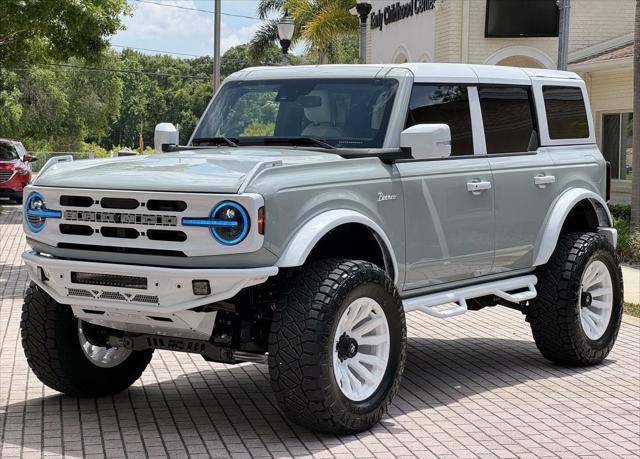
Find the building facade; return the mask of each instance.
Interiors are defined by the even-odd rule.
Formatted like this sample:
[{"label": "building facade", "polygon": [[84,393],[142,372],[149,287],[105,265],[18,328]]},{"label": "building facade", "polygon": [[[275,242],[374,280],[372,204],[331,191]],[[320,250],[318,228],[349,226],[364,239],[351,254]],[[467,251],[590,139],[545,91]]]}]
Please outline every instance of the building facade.
[{"label": "building facade", "polygon": [[[555,0],[371,0],[372,8],[368,25],[367,60],[371,63],[434,62],[455,62],[554,69],[557,65],[558,31],[558,12]],[[633,34],[636,0],[572,0],[570,14],[569,51],[569,69],[580,74],[587,82],[599,146],[611,164],[614,181],[614,200],[624,202],[630,199],[633,80]]]}]

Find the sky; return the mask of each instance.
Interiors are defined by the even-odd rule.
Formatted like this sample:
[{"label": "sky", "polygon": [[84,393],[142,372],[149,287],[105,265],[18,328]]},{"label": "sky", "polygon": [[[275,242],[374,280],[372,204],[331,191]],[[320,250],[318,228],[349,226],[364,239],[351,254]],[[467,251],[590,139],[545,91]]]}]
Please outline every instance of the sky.
[{"label": "sky", "polygon": [[[127,0],[133,8],[133,16],[122,19],[127,29],[112,37],[111,44],[118,50],[123,47],[144,48],[163,51],[167,53],[183,53],[187,55],[213,55],[213,13],[183,9],[190,8],[214,11],[214,0]],[[222,53],[232,47],[249,41],[261,23],[256,14],[258,0],[222,0],[222,8],[221,49]],[[254,18],[237,17],[232,15],[250,16]]]}]

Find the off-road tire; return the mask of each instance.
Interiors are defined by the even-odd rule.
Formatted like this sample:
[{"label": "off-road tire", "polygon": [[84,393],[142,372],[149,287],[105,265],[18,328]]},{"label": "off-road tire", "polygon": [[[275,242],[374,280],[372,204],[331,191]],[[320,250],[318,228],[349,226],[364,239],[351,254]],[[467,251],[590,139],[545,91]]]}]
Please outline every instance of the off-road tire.
[{"label": "off-road tire", "polygon": [[[269,367],[271,383],[280,407],[291,420],[314,430],[340,434],[356,433],[369,428],[379,421],[398,390],[405,362],[406,348],[406,324],[401,301],[393,282],[382,269],[370,262],[329,259],[314,262],[302,268],[288,283],[278,300],[272,322],[269,340]],[[379,386],[370,397],[360,402],[353,401],[344,396],[333,374],[334,333],[340,316],[354,299],[367,296],[376,300],[384,311],[389,328],[390,350],[387,369]]]},{"label": "off-road tire", "polygon": [[[544,357],[554,362],[568,365],[587,366],[599,363],[609,354],[615,342],[620,326],[623,310],[623,285],[621,268],[614,248],[604,236],[594,233],[572,233],[561,234],[554,252],[548,263],[537,270],[538,281],[537,286],[538,295],[527,310],[527,318],[530,323],[536,345]],[[578,297],[582,275],[591,260],[600,260],[606,265],[611,276],[613,287],[613,302],[611,315],[608,326],[600,339],[594,341],[588,338],[582,328],[580,317],[580,302]]]},{"label": "off-road tire", "polygon": [[21,321],[22,344],[29,366],[39,379],[50,388],[71,396],[96,397],[115,394],[127,388],[141,376],[151,359],[153,350],[135,351],[118,365],[110,368],[98,367],[86,357],[80,345],[78,333],[78,321],[73,314],[70,306],[58,303],[36,285],[32,283],[26,292]]}]

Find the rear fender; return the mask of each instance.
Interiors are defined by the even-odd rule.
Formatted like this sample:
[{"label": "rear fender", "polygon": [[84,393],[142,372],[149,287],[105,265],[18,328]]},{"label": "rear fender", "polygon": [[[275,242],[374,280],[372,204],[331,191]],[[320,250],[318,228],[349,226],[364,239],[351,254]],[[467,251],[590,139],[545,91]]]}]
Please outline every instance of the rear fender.
[{"label": "rear fender", "polygon": [[613,220],[605,200],[599,195],[589,190],[581,188],[575,188],[567,191],[558,197],[554,202],[546,217],[545,222],[536,242],[537,249],[534,256],[534,266],[544,265],[550,258],[554,251],[564,223],[572,209],[581,201],[589,202],[593,208],[598,218],[598,231],[606,237],[612,244],[615,248],[617,241],[617,232],[612,228],[613,224]]}]

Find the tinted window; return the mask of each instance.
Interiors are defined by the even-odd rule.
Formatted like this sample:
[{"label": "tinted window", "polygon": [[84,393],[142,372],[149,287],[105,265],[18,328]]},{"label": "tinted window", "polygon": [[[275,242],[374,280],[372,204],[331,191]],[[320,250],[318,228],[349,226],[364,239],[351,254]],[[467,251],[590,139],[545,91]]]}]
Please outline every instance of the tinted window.
[{"label": "tinted window", "polygon": [[612,178],[616,179],[631,180],[632,176],[633,133],[633,113],[627,111],[626,113],[604,114],[602,118],[602,131],[601,136],[602,148],[602,152],[606,160],[611,163],[611,170]]},{"label": "tinted window", "polygon": [[603,116],[602,133],[602,152],[606,160],[611,163],[611,175],[615,180],[620,178],[619,169],[620,171],[620,118],[619,114],[607,114]]},{"label": "tinted window", "polygon": [[20,159],[17,150],[13,144],[7,143],[0,143],[0,161],[8,161],[18,159]]},{"label": "tinted window", "polygon": [[537,134],[534,129],[533,118],[529,93],[529,89],[522,87],[503,86],[493,87],[479,87],[479,92],[487,149],[488,154],[524,152],[535,150],[537,146]]},{"label": "tinted window", "polygon": [[589,130],[587,116],[585,106],[581,89],[576,87],[544,86],[543,91],[550,139],[576,139],[589,137]]},{"label": "tinted window", "polygon": [[415,85],[411,97],[406,128],[418,124],[434,124],[443,123],[449,125],[451,133],[451,155],[474,155],[470,108],[466,87],[450,85]]}]

